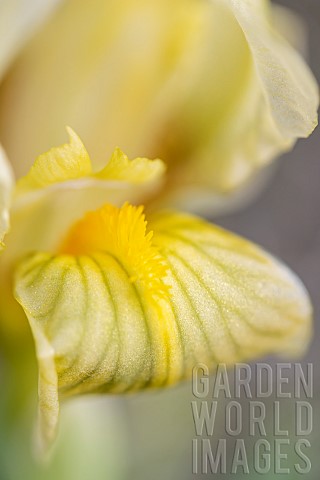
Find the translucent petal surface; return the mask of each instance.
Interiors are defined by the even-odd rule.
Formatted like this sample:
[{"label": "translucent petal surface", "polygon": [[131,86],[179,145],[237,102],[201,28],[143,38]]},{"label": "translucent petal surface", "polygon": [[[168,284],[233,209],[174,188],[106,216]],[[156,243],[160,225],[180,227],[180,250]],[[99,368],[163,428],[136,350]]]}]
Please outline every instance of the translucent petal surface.
[{"label": "translucent petal surface", "polygon": [[219,362],[232,363],[270,353],[299,354],[304,350],[310,335],[311,308],[307,293],[298,279],[284,266],[254,245],[230,233],[190,216],[165,213],[153,219],[147,227],[141,209],[126,205],[120,209],[109,206],[89,214],[72,229],[59,254],[39,253],[31,255],[20,264],[16,277],[16,297],[26,312],[35,338],[40,374],[40,403],[42,419],[42,433],[47,441],[53,438],[59,411],[59,398],[76,394],[96,392],[124,392],[169,385],[190,377],[193,366],[200,361],[212,368]]},{"label": "translucent petal surface", "polygon": [[244,32],[253,56],[254,61],[274,119],[282,135],[287,138],[306,137],[311,133],[317,124],[318,87],[314,78],[306,67],[302,58],[272,27],[267,9],[268,5],[266,0],[224,0],[230,7]]},{"label": "translucent petal surface", "polygon": [[58,142],[62,125],[68,122],[81,133],[99,169],[103,167],[103,152],[112,150],[118,143],[132,157],[142,154],[151,158],[160,156],[168,165],[168,181],[161,200],[165,206],[181,207],[195,189],[204,190],[203,201],[198,203],[199,211],[211,204],[223,204],[223,197],[250,180],[257,172],[282,152],[291,148],[297,137],[308,135],[316,124],[317,88],[309,68],[299,56],[274,29],[269,2],[262,0],[245,1],[219,0],[161,0],[132,2],[128,0],[83,0],[80,7],[78,0],[67,0],[49,24],[29,43],[0,90],[0,128],[5,145],[18,173],[24,173],[37,153]]}]

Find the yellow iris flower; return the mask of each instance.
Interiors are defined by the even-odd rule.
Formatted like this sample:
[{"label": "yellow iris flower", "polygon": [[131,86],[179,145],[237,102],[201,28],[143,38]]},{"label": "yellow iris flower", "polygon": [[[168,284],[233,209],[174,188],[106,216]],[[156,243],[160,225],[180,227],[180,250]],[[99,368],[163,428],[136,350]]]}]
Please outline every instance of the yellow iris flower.
[{"label": "yellow iris flower", "polygon": [[[18,181],[13,195],[11,229],[5,240],[7,247],[2,254],[0,264],[1,301],[0,314],[4,325],[8,323],[8,302],[12,283],[15,296],[28,318],[35,341],[39,367],[39,389],[41,437],[46,446],[55,437],[60,401],[69,396],[86,393],[124,392],[171,385],[190,377],[194,363],[203,362],[214,368],[220,361],[228,364],[270,353],[298,355],[306,348],[310,335],[311,306],[307,293],[298,279],[281,263],[253,244],[196,217],[172,211],[143,214],[143,207],[130,204],[154,190],[164,172],[164,163],[140,158],[131,161],[117,148],[104,168],[94,174],[88,153],[76,134],[69,128],[70,142],[39,156],[25,177]],[[7,214],[7,203],[2,201],[4,219]]]},{"label": "yellow iris flower", "polygon": [[159,157],[168,165],[168,171],[160,202],[196,212],[211,211],[220,207],[222,197],[242,186],[243,196],[248,190],[248,181],[280,153],[292,147],[298,137],[307,137],[317,124],[318,89],[315,80],[301,57],[275,27],[276,11],[267,0],[153,0],[82,1],[80,9],[78,0],[66,0],[59,3],[54,15],[29,42],[13,65],[0,89],[0,138],[19,175],[24,174],[33,160],[39,153],[61,142],[61,125],[70,124],[80,134],[96,161],[95,168],[100,168],[105,151],[111,151],[118,143],[132,159],[142,153],[150,158]]}]

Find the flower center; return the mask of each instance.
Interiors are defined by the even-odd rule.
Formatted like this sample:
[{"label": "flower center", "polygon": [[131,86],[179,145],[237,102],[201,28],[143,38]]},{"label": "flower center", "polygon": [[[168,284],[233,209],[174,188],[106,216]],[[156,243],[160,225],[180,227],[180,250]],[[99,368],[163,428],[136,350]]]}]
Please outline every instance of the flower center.
[{"label": "flower center", "polygon": [[104,252],[116,258],[126,270],[132,282],[140,282],[149,292],[152,297],[168,297],[168,288],[163,282],[168,267],[164,258],[152,243],[153,231],[147,232],[147,224],[143,210],[143,206],[136,207],[126,203],[120,208],[107,204],[93,212],[89,212],[73,226],[63,243],[59,253],[74,255],[88,255],[100,252]]}]

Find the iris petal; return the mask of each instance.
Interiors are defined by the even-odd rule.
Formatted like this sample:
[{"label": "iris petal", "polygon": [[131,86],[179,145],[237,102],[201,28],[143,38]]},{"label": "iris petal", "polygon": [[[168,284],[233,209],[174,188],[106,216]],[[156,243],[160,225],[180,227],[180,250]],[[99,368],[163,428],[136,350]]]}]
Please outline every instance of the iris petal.
[{"label": "iris petal", "polygon": [[273,28],[267,10],[268,6],[265,0],[245,0],[240,2],[236,0],[224,0],[234,14],[246,37],[261,83],[275,122],[281,134],[285,138],[307,137],[313,131],[317,124],[317,110],[319,102],[318,86],[310,70],[306,67],[302,58]]},{"label": "iris petal", "polygon": [[[0,90],[0,127],[4,144],[18,172],[24,172],[36,153],[57,142],[62,124],[67,120],[81,132],[96,160],[95,165],[101,169],[104,149],[112,150],[114,144],[121,144],[132,157],[141,152],[148,157],[160,156],[168,165],[168,178],[159,201],[160,205],[195,211],[195,202],[189,202],[196,190],[200,200],[196,202],[197,213],[221,211],[235,189],[242,190],[244,198],[250,181],[279,154],[292,148],[297,138],[308,135],[317,123],[318,92],[315,80],[305,62],[275,29],[270,8],[271,2],[263,0],[187,0],[121,1],[86,0],[80,4],[75,0],[65,1],[57,14],[27,46],[9,74]],[[228,203],[234,208],[238,201]]]},{"label": "iris petal", "polygon": [[[10,250],[7,254],[8,260],[29,251],[56,248],[62,237],[76,219],[81,217],[86,211],[99,208],[106,202],[121,206],[127,200],[133,203],[140,202],[156,191],[161,185],[165,169],[164,163],[160,160],[149,160],[145,158],[137,158],[131,161],[119,148],[115,149],[110,159],[101,171],[94,172],[90,158],[81,140],[71,128],[67,128],[70,139],[69,143],[53,148],[38,157],[28,173],[18,181],[14,194],[12,209],[12,230],[10,238]],[[23,236],[25,242],[20,242]]]},{"label": "iris petal", "polygon": [[34,335],[39,363],[40,401],[42,436],[47,443],[54,438],[58,418],[59,400],[76,394],[109,392],[120,393],[174,384],[191,376],[193,366],[199,362],[205,363],[213,369],[220,361],[230,364],[270,353],[289,354],[301,354],[309,341],[311,310],[310,302],[304,287],[292,272],[268,254],[251,243],[195,217],[176,213],[159,214],[147,225],[141,208],[126,204],[120,209],[108,205],[97,211],[89,213],[73,227],[58,254],[38,253],[28,256],[18,267],[15,280],[16,298],[23,307],[28,318]]},{"label": "iris petal", "polygon": [[[152,161],[144,158],[130,159],[117,147],[103,169],[95,173],[92,168],[91,161],[85,148],[78,136],[69,128],[70,142],[50,150],[39,156],[25,177],[19,180],[13,195],[11,211],[11,227],[6,249],[1,258],[0,269],[0,288],[1,292],[0,317],[7,324],[6,329],[11,329],[14,325],[17,332],[24,332],[24,319],[13,298],[11,285],[13,268],[17,259],[31,251],[51,250],[57,248],[70,226],[88,210],[99,208],[106,202],[121,206],[126,200],[136,203],[146,199],[149,195],[153,195],[162,184],[165,165],[159,160]],[[7,229],[7,190],[0,191],[0,208],[2,208],[1,229]],[[0,231],[0,242],[2,239],[2,231]]]}]

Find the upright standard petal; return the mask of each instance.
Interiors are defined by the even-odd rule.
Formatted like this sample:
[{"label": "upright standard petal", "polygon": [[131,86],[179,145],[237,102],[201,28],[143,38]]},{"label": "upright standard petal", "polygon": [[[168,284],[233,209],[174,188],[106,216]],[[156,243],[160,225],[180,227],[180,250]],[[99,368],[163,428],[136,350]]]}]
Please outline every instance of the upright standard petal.
[{"label": "upright standard petal", "polygon": [[248,42],[258,74],[275,122],[282,136],[286,138],[306,137],[313,131],[317,124],[317,111],[319,102],[318,87],[317,82],[305,64],[301,56],[273,29],[267,2],[263,0],[222,0],[230,7],[241,27]]},{"label": "upright standard petal", "polygon": [[197,218],[177,213],[164,213],[156,216],[148,226],[141,208],[126,204],[121,208],[107,205],[97,211],[89,213],[72,228],[57,253],[33,253],[18,265],[15,282],[16,298],[23,307],[31,325],[36,345],[39,367],[41,427],[43,440],[48,443],[54,438],[58,417],[60,399],[77,394],[111,392],[120,393],[174,384],[190,377],[194,364],[205,363],[212,369],[220,362],[231,364],[266,354],[294,355],[303,352],[309,340],[312,310],[308,296],[300,281],[285,266],[251,243]]},{"label": "upright standard petal", "polygon": [[9,208],[11,201],[11,192],[13,185],[13,176],[10,165],[9,165],[3,150],[0,145],[0,252],[3,247],[3,239],[9,228]]},{"label": "upright standard petal", "polygon": [[315,83],[307,66],[299,56],[274,30],[267,1],[191,0],[118,1],[90,0],[66,0],[54,19],[30,43],[7,77],[0,91],[0,129],[4,143],[19,173],[23,173],[38,151],[44,151],[59,138],[61,125],[68,121],[82,134],[100,169],[104,150],[114,148],[110,142],[121,144],[132,158],[141,152],[148,157],[160,156],[168,165],[168,178],[161,199],[162,204],[183,207],[196,189],[201,192],[202,202],[197,203],[199,211],[208,206],[219,209],[225,197],[236,188],[247,190],[247,183],[279,154],[291,148],[297,137],[306,136],[315,125],[318,96]]}]

